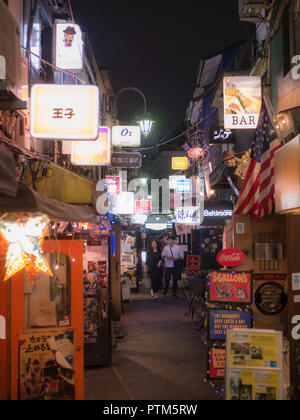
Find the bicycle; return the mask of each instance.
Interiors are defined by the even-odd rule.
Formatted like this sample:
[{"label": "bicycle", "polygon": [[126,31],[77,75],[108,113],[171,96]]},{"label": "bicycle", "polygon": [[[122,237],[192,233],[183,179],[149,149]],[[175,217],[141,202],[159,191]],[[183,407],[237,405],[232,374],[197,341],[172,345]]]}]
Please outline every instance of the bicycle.
[{"label": "bicycle", "polygon": [[188,278],[188,283],[187,306],[187,310],[184,316],[191,318],[192,322],[192,326],[194,330],[199,331],[203,328],[206,318],[207,314],[206,303],[206,293],[207,277],[206,273],[202,272],[200,276]]}]

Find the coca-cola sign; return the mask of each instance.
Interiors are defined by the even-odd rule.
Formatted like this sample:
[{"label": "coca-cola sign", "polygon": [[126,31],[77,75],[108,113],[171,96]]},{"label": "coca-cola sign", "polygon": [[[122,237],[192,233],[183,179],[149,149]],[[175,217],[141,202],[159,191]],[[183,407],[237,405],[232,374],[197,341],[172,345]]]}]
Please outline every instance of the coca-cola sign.
[{"label": "coca-cola sign", "polygon": [[222,251],[218,254],[217,259],[218,263],[222,266],[229,267],[234,267],[239,265],[243,263],[245,256],[244,252],[238,249],[227,249]]}]

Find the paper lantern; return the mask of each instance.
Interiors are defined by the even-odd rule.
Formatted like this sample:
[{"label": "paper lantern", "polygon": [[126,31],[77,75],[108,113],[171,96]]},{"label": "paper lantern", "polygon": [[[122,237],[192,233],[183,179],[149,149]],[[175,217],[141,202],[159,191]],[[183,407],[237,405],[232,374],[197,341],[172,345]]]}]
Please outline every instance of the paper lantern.
[{"label": "paper lantern", "polygon": [[47,261],[43,255],[42,244],[46,233],[47,227],[50,221],[47,216],[43,215],[29,216],[24,214],[19,216],[15,215],[12,215],[4,220],[0,220],[0,232],[3,238],[0,238],[6,242],[5,271],[4,281],[6,281],[23,269],[31,276],[34,277],[40,272],[53,276]]}]

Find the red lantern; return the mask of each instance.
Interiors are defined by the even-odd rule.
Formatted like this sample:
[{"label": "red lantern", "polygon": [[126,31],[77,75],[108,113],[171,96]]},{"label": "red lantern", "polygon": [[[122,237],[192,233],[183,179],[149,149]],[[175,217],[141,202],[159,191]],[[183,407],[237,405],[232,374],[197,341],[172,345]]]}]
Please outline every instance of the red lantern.
[{"label": "red lantern", "polygon": [[202,148],[198,147],[194,148],[193,148],[189,150],[188,155],[190,159],[197,159],[202,157],[204,153]]}]

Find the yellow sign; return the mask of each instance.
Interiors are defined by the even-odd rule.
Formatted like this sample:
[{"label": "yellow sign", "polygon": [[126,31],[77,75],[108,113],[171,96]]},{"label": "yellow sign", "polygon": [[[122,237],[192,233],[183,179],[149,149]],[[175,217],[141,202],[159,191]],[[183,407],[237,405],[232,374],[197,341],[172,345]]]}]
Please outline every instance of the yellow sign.
[{"label": "yellow sign", "polygon": [[99,90],[97,86],[77,85],[43,85],[33,85],[31,93],[31,136],[38,139],[69,140],[95,140],[98,138],[99,100]]},{"label": "yellow sign", "polygon": [[106,166],[110,165],[111,159],[111,149],[110,132],[109,128],[104,127],[100,127],[98,139],[95,141],[87,142],[89,141],[79,142],[72,142],[72,159],[71,157],[72,164],[77,165],[100,166]]},{"label": "yellow sign", "polygon": [[188,168],[188,158],[186,157],[173,157],[172,160],[172,169],[175,170],[187,170]]}]

